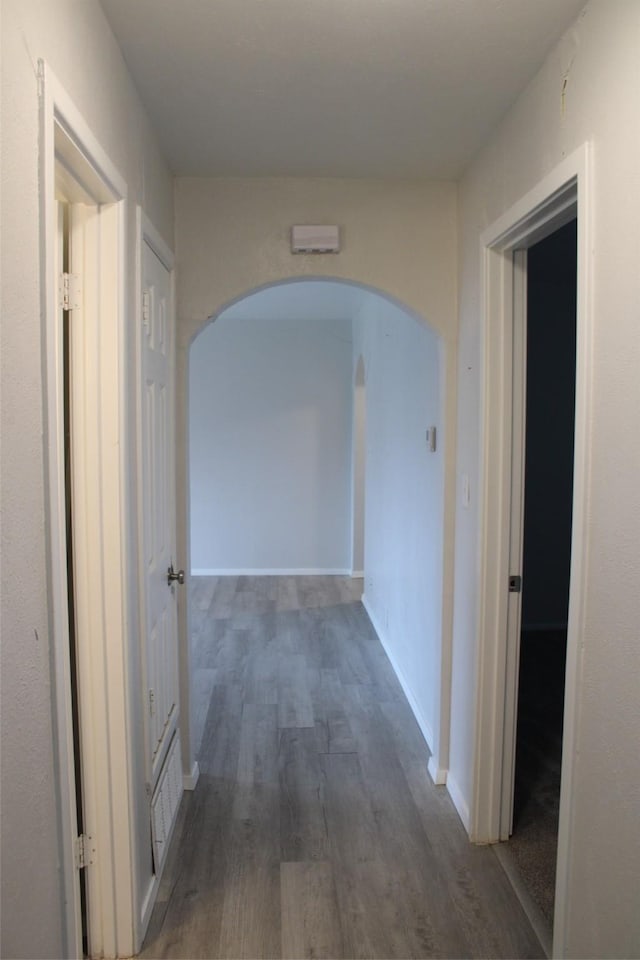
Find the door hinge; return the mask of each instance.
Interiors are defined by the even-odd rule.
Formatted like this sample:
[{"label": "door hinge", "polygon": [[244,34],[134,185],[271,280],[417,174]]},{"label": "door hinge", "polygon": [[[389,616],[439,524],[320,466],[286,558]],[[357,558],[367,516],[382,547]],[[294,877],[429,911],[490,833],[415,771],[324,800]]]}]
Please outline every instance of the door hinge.
[{"label": "door hinge", "polygon": [[153,689],[149,689],[149,708],[150,716],[153,716],[155,712],[155,693]]},{"label": "door hinge", "polygon": [[509,577],[509,593],[520,593],[522,586],[522,577],[519,575],[513,575]]},{"label": "door hinge", "polygon": [[94,863],[95,853],[95,848],[91,837],[83,833],[76,838],[75,847],[75,861],[76,869],[83,869]]},{"label": "door hinge", "polygon": [[60,308],[64,311],[76,310],[80,308],[81,304],[81,294],[80,279],[79,275],[65,272],[60,274],[59,283],[59,302]]},{"label": "door hinge", "polygon": [[142,317],[144,329],[148,333],[150,329],[151,310],[150,291],[144,290],[142,297]]}]

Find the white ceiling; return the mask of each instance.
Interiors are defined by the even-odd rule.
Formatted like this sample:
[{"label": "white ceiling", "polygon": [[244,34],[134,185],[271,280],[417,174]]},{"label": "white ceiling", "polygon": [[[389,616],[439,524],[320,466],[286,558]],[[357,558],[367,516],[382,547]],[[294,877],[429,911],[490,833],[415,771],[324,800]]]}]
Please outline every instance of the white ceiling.
[{"label": "white ceiling", "polygon": [[550,48],[577,15],[585,0],[101,0],[173,172],[181,176],[234,176],[413,177],[457,179],[511,103],[534,74]]}]

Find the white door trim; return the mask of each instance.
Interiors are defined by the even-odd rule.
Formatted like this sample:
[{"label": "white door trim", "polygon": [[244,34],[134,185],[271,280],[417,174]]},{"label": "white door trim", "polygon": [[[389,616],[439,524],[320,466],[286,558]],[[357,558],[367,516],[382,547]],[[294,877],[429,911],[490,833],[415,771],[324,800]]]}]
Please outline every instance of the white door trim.
[{"label": "white door trim", "polygon": [[505,705],[509,696],[507,681],[513,684],[514,670],[508,674],[507,626],[511,501],[512,370],[514,295],[513,251],[532,245],[572,218],[578,209],[577,335],[575,437],[571,576],[569,606],[561,794],[554,934],[554,955],[563,956],[565,943],[568,858],[573,826],[571,806],[579,687],[581,680],[581,650],[586,592],[589,432],[591,398],[592,305],[591,224],[592,218],[591,147],[585,144],[560,164],[481,235],[483,291],[483,427],[480,554],[479,633],[471,838],[478,843],[500,840],[504,769],[505,738],[513,733],[505,721]]},{"label": "white door trim", "polygon": [[64,892],[66,949],[70,956],[82,956],[78,880],[74,859],[76,820],[67,599],[66,558],[62,326],[58,304],[56,241],[57,237],[56,168],[66,170],[92,209],[81,229],[89,280],[82,299],[83,351],[76,390],[82,403],[87,442],[78,461],[76,483],[83,483],[85,509],[78,509],[77,603],[80,622],[92,627],[79,641],[82,757],[87,824],[97,854],[88,870],[89,949],[92,955],[119,956],[134,953],[135,866],[132,809],[132,762],[129,735],[129,575],[133,572],[130,551],[127,469],[127,445],[124,235],[126,183],[94,136],[89,126],[45,63],[40,60],[41,146],[42,289],[46,419],[45,455],[48,486],[49,588],[54,682],[55,738],[62,841],[61,868]]}]

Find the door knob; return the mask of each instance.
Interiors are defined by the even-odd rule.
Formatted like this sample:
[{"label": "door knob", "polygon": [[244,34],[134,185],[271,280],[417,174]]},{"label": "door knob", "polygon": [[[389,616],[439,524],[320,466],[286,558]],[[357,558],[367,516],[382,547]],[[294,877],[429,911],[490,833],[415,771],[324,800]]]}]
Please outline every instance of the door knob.
[{"label": "door knob", "polygon": [[182,585],[185,581],[185,577],[184,570],[174,571],[173,564],[168,568],[167,577],[167,581],[169,586],[175,581]]}]

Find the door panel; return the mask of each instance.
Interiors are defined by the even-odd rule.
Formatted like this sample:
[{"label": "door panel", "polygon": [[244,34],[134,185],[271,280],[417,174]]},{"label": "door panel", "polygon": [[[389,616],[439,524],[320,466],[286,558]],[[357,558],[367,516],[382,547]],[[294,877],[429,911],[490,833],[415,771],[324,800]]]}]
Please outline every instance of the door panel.
[{"label": "door panel", "polygon": [[155,787],[166,752],[177,725],[178,709],[178,672],[176,587],[167,583],[167,572],[174,559],[175,525],[172,475],[174,446],[172,405],[173,349],[171,275],[146,241],[143,245],[143,322],[142,345],[143,394],[142,407],[144,558],[146,605],[145,658],[147,694],[147,755],[150,786]]}]

